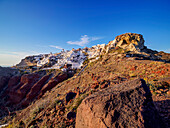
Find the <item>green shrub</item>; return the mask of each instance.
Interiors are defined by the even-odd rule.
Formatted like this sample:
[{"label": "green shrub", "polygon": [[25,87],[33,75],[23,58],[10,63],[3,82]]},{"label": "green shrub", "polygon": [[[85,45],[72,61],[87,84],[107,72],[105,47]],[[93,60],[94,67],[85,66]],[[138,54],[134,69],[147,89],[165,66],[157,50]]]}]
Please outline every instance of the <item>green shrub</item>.
[{"label": "green shrub", "polygon": [[78,106],[81,104],[82,100],[86,98],[88,95],[89,94],[83,94],[81,95],[77,98],[76,98],[72,104],[67,107],[68,110],[72,111],[73,110],[77,110]]},{"label": "green shrub", "polygon": [[83,63],[83,65],[85,65],[89,63],[89,59],[86,59]]}]

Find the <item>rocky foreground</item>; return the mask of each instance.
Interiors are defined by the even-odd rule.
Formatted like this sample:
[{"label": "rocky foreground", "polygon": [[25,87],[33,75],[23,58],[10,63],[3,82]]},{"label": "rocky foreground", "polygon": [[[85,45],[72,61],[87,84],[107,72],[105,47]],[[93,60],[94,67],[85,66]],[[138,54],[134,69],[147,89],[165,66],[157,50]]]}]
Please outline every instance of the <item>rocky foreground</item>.
[{"label": "rocky foreground", "polygon": [[94,127],[101,128],[121,127],[123,128],[127,127],[142,128],[144,127],[149,128],[158,128],[165,127],[153,103],[153,102],[149,88],[146,84],[144,80],[136,79],[137,80],[130,81],[123,84],[116,85],[113,87],[108,87],[108,88],[101,91],[97,92],[90,96],[84,99],[81,104],[78,108],[77,110],[76,125],[77,128],[88,128],[86,127],[92,128],[96,128]]},{"label": "rocky foreground", "polygon": [[[169,103],[170,95],[169,87],[170,81],[170,63],[169,65],[170,55],[167,53],[154,51],[144,46],[144,40],[141,34],[127,33],[116,37],[114,40],[105,45],[76,50],[66,51],[55,55],[56,61],[55,61],[47,54],[46,57],[39,60],[34,56],[37,60],[33,60],[27,58],[21,61],[21,63],[13,69],[9,68],[0,68],[0,116],[0,123],[3,124],[9,123],[9,127],[49,127],[90,128],[99,127],[103,128],[114,127],[130,127],[151,128],[160,127],[164,128],[169,126],[168,122],[170,122],[169,111],[170,101]],[[29,64],[35,64],[34,70],[27,70],[33,67],[25,63],[29,60]],[[81,69],[79,64],[77,68],[76,63],[82,64]],[[41,62],[42,66],[40,67],[36,66]],[[55,66],[62,66],[59,69]],[[61,56],[65,55],[62,59]]]}]

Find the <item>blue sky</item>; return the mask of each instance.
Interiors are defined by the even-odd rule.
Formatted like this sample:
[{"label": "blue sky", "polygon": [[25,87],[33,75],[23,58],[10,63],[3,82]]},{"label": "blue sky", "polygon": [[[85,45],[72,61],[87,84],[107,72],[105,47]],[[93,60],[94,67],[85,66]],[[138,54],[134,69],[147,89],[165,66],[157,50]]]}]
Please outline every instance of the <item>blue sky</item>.
[{"label": "blue sky", "polygon": [[62,48],[70,50],[70,49],[75,48],[90,47],[96,44],[108,43],[109,41],[114,39],[116,36],[127,32],[131,32],[143,34],[145,41],[145,45],[152,49],[159,50],[157,51],[163,50],[170,53],[170,42],[169,38],[170,34],[170,0],[144,0],[140,1],[136,0],[65,0],[0,0],[0,65],[5,66],[13,65],[17,63],[26,56],[35,54],[55,52],[60,52]]}]

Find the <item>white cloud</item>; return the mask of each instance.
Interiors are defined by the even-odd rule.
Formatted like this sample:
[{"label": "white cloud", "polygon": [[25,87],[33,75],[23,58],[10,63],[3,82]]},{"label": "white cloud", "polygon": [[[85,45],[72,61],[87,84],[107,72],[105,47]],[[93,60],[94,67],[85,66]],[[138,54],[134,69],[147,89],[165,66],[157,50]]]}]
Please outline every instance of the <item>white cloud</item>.
[{"label": "white cloud", "polygon": [[165,52],[170,53],[170,49],[166,49]]},{"label": "white cloud", "polygon": [[83,35],[82,37],[81,35],[80,41],[70,41],[66,42],[69,44],[73,44],[81,46],[85,46],[87,44],[91,42],[89,41],[93,41],[101,39],[101,37],[88,37],[88,35]]},{"label": "white cloud", "polygon": [[92,37],[91,40],[93,41],[102,39],[104,37]]},{"label": "white cloud", "polygon": [[59,46],[50,45],[50,47],[57,48],[58,49],[62,49],[60,50],[64,49]]}]

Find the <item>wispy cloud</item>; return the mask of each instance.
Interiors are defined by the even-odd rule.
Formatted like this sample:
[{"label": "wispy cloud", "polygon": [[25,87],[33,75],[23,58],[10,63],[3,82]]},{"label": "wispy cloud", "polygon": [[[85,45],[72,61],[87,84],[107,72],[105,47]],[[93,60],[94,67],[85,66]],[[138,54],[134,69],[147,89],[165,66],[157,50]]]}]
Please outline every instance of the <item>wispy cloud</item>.
[{"label": "wispy cloud", "polygon": [[27,56],[38,54],[40,54],[34,51],[22,52],[18,51],[20,52],[10,51],[1,51],[0,54],[0,65],[4,65],[2,66],[6,65],[7,66],[11,66],[20,62],[21,60],[22,59]]},{"label": "wispy cloud", "polygon": [[34,51],[23,52],[21,51],[18,52],[14,51],[1,51],[0,54],[2,55],[6,55],[19,56],[26,56],[31,55],[40,54],[38,52]]},{"label": "wispy cloud", "polygon": [[83,35],[82,37],[81,35],[80,41],[70,41],[66,42],[69,44],[73,44],[81,46],[84,46],[92,41],[98,40],[103,38],[101,37],[90,37],[87,35]]},{"label": "wispy cloud", "polygon": [[165,52],[170,53],[170,48],[168,49],[166,49]]},{"label": "wispy cloud", "polygon": [[60,50],[64,49],[59,46],[50,45],[50,47],[57,48],[58,49],[62,49]]},{"label": "wispy cloud", "polygon": [[93,41],[103,39],[103,37],[92,37],[91,40]]}]

